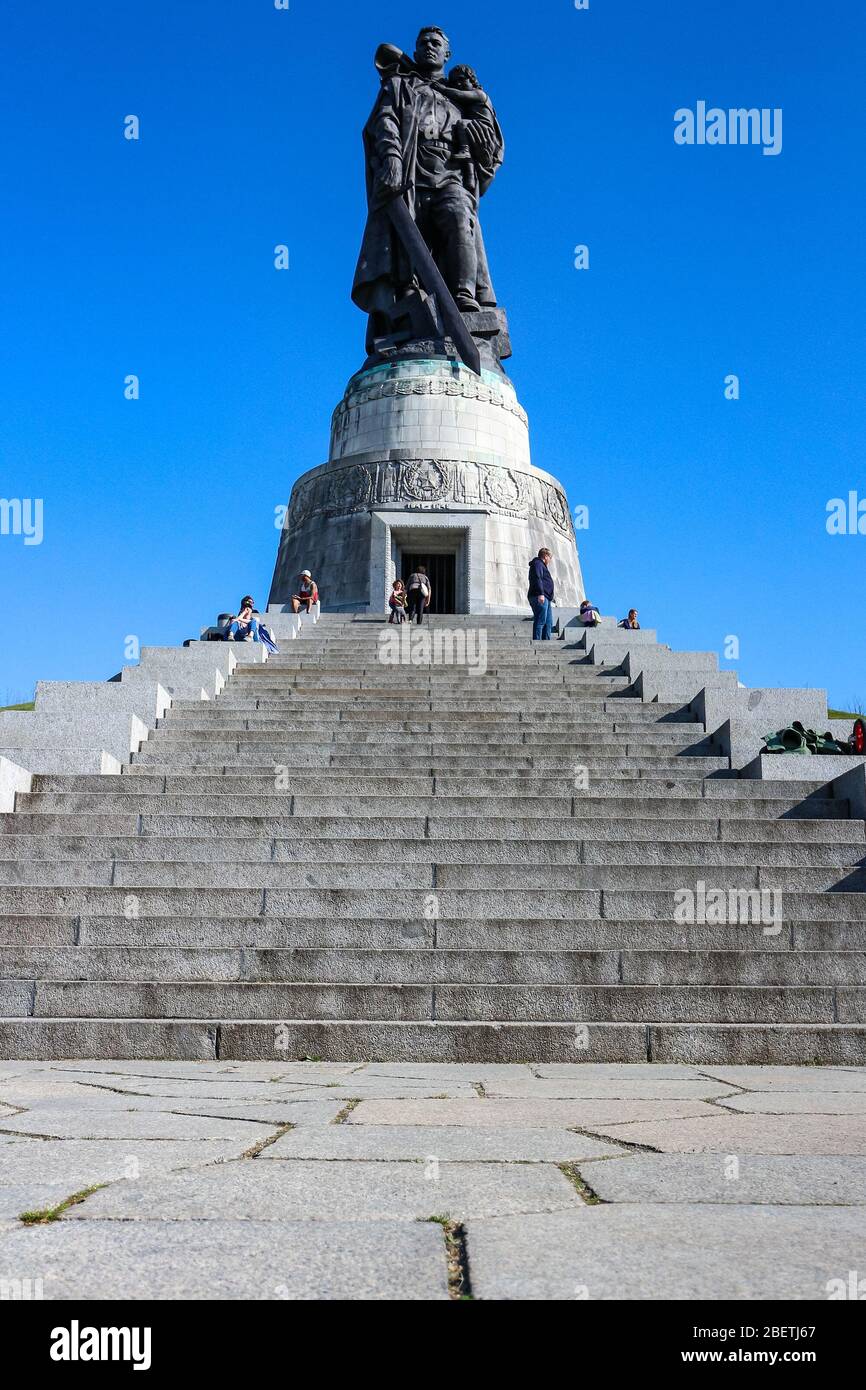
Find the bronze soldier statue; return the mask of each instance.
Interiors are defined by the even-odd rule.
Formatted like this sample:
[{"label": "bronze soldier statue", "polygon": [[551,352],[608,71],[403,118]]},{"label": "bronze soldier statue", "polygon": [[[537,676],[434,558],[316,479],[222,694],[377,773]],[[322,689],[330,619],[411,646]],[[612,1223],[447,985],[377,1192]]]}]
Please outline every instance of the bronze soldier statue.
[{"label": "bronze soldier statue", "polygon": [[421,29],[413,59],[391,45],[380,46],[375,59],[382,88],[364,132],[369,213],[352,292],[353,301],[369,315],[368,351],[421,337],[436,338],[444,333],[442,293],[430,297],[431,287],[398,229],[396,199],[402,200],[423,239],[452,299],[472,331],[474,318],[497,305],[478,216],[479,200],[489,187],[503,159],[504,141],[495,112],[471,68],[461,65],[446,76],[445,66],[450,56],[449,40],[440,28]]}]

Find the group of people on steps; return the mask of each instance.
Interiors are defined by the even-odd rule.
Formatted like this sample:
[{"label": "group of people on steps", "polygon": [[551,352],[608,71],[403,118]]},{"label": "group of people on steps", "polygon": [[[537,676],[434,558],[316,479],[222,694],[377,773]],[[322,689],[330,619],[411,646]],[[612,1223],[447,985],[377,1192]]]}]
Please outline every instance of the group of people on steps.
[{"label": "group of people on steps", "polygon": [[[552,640],[554,623],[555,585],[549,566],[553,553],[544,546],[529,563],[529,579],[528,598],[533,615],[532,641]],[[388,601],[389,623],[400,624],[406,621],[422,624],[424,613],[431,607],[432,585],[425,566],[419,563],[407,580],[394,579]],[[242,599],[238,616],[231,615],[225,629],[226,641],[261,641],[261,622],[256,616],[252,596],[247,595]],[[299,576],[297,592],[290,597],[293,613],[308,612],[320,601],[318,587],[309,570],[304,569]],[[584,627],[597,627],[601,620],[598,608],[586,598],[580,605],[579,620]],[[633,607],[617,626],[635,630],[640,628],[637,611]]]}]

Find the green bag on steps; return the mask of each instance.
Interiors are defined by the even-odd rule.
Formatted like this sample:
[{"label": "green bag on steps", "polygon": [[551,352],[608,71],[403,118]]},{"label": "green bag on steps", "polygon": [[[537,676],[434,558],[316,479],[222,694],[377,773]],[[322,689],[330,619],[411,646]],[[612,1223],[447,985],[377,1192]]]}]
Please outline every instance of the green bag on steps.
[{"label": "green bag on steps", "polygon": [[766,747],[766,752],[777,754],[787,753],[802,754],[809,754],[810,750],[804,733],[792,726],[781,730],[777,733],[763,736]]}]

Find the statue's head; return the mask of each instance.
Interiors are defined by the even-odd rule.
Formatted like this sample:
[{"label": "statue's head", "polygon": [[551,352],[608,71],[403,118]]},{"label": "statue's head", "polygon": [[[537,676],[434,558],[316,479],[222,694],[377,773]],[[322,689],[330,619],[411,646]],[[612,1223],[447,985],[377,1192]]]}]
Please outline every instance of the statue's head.
[{"label": "statue's head", "polygon": [[450,44],[448,37],[439,27],[429,26],[421,29],[417,40],[414,60],[417,66],[423,71],[437,71],[442,69],[451,55]]}]

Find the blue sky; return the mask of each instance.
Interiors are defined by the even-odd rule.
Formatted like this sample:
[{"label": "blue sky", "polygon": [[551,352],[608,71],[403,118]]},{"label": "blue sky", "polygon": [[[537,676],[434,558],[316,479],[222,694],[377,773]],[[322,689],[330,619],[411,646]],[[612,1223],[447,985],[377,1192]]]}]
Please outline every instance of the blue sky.
[{"label": "blue sky", "polygon": [[[635,606],[672,646],[722,651],[727,635],[739,637],[741,678],[749,685],[825,685],[837,706],[866,700],[862,613],[866,536],[828,536],[826,502],[854,491],[865,500],[863,80],[866,16],[859,0],[670,3],[624,0],[475,3],[446,0],[293,0],[287,13],[268,0],[53,0],[10,8],[4,19],[2,332],[0,497],[44,499],[44,542],[0,534],[0,581],[15,614],[0,653],[0,703],[28,697],[36,678],[104,678],[121,667],[128,634],[147,644],[180,642],[248,590],[265,603],[278,541],[273,518],[299,473],[326,460],[330,413],[363,357],[364,320],[348,298],[365,213],[360,132],[377,90],[371,55],[380,40],[410,47],[420,23],[440,23],[493,98],[506,136],[506,162],[484,204],[485,233],[500,301],[509,313],[515,354],[508,368],[530,417],[535,463],[561,478],[572,504],[590,507],[590,527],[578,537],[591,597],[608,613]],[[784,143],[778,158],[753,147],[675,145],[674,111],[697,104],[782,108]],[[291,270],[273,269],[275,244],[290,246]],[[574,270],[574,245],[590,246],[590,270]],[[126,115],[140,116],[141,140],[123,139]],[[126,375],[140,376],[140,400],[123,399]],[[725,400],[725,376],[740,376],[740,400]]]}]

